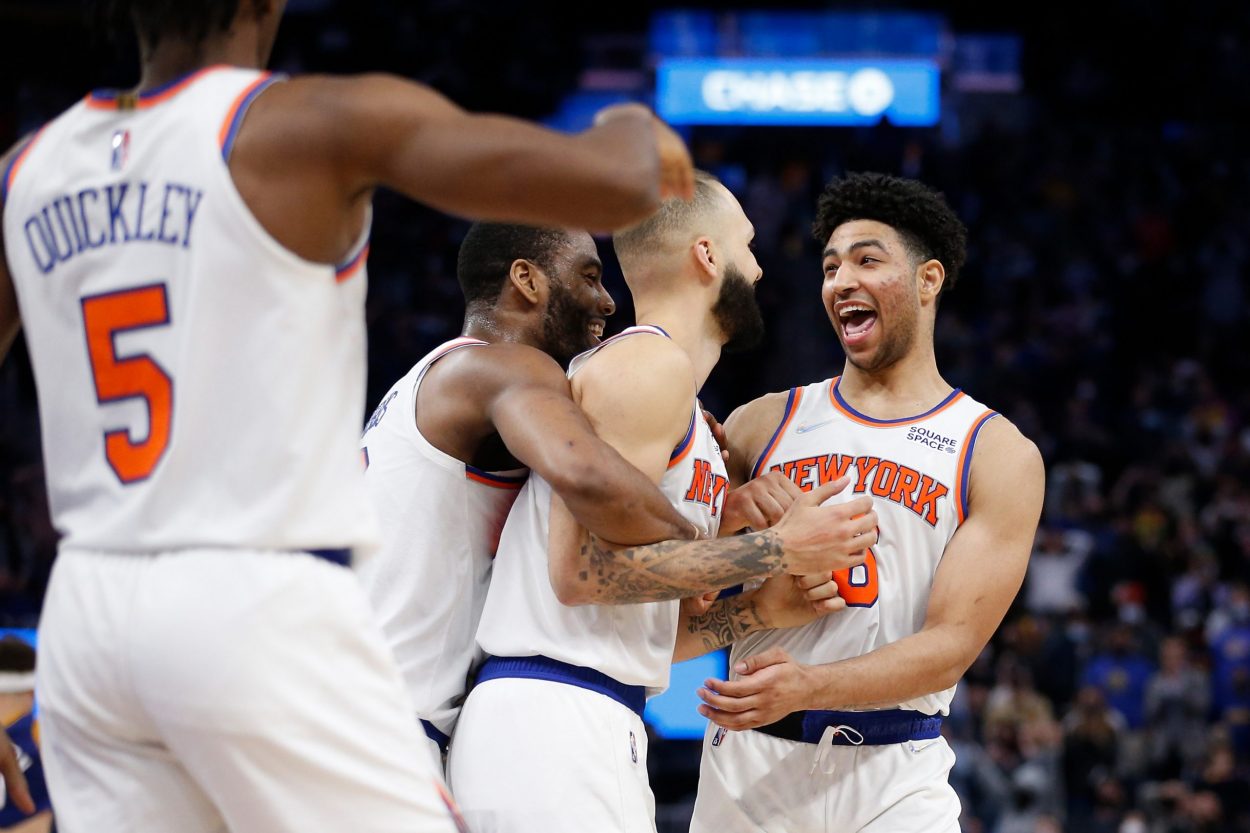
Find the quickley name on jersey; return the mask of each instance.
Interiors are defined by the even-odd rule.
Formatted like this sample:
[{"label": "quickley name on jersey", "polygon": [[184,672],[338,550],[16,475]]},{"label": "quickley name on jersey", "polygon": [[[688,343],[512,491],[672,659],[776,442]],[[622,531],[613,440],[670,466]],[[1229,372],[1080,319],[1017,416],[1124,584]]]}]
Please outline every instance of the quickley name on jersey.
[{"label": "quickley name on jersey", "polygon": [[189,184],[174,182],[123,181],[84,189],[56,197],[28,216],[23,225],[25,240],[34,263],[43,274],[50,274],[58,265],[90,250],[131,243],[151,243],[190,248],[193,228],[204,193],[202,189]]}]

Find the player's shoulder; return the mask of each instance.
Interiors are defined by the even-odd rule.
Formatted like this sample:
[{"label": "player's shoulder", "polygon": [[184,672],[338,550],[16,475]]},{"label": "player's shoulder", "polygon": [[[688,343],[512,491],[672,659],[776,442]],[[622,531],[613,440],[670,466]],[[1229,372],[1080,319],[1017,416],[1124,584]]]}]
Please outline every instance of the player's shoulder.
[{"label": "player's shoulder", "polygon": [[694,407],[697,383],[693,362],[685,351],[670,339],[657,334],[636,333],[611,339],[576,366],[571,380],[575,399],[584,405],[591,401],[624,413],[638,414],[645,412],[663,422],[670,416]]},{"label": "player's shoulder", "polygon": [[784,414],[791,396],[791,390],[785,390],[765,394],[736,408],[725,421],[725,429],[737,445],[745,445],[750,443],[751,439],[765,433],[770,433],[775,430]]},{"label": "player's shoulder", "polygon": [[664,383],[670,380],[680,380],[683,386],[688,387],[687,380],[694,379],[694,364],[686,351],[669,338],[646,331],[619,335],[608,340],[586,359],[578,370],[577,377],[610,380],[614,375],[642,382]]},{"label": "player's shoulder", "polygon": [[[998,415],[984,423],[977,437],[971,472],[973,494],[982,494],[999,489],[1039,489],[1044,482],[1045,468],[1041,453],[1036,444],[1026,436],[1006,416]],[[990,489],[980,488],[981,484],[989,485]]]},{"label": "player's shoulder", "polygon": [[456,109],[445,97],[430,87],[395,75],[384,73],[367,73],[353,75],[303,74],[285,78],[285,83],[273,85],[263,98],[268,99],[267,106],[300,114],[305,118],[316,118],[336,123],[345,118],[357,119],[355,126],[358,130],[362,122],[371,123],[377,116],[390,112],[393,117],[402,121],[445,114]]},{"label": "player's shoulder", "polygon": [[476,389],[495,390],[530,384],[553,384],[566,385],[566,378],[563,370],[553,357],[533,346],[510,342],[499,342],[468,346],[453,351],[438,361],[427,373],[432,377],[439,377],[468,391]]}]

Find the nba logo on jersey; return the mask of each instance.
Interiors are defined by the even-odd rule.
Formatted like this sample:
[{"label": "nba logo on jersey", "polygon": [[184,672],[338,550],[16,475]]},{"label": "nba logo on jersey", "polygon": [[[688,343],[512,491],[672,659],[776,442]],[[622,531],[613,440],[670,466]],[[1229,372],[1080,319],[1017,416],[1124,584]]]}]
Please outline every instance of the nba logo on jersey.
[{"label": "nba logo on jersey", "polygon": [[718,727],[711,742],[711,747],[719,747],[721,744],[727,732],[727,730],[723,727]]},{"label": "nba logo on jersey", "polygon": [[111,142],[112,155],[111,158],[111,170],[120,172],[128,160],[130,145],[130,130],[118,130],[113,135]]}]

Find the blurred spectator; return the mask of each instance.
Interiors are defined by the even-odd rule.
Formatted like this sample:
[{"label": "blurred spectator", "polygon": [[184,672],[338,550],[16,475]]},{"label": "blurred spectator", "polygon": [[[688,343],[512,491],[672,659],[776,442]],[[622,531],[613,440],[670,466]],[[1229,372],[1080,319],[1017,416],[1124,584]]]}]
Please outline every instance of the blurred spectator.
[{"label": "blurred spectator", "polygon": [[1118,746],[1120,737],[1127,727],[1124,718],[1116,711],[1107,706],[1101,690],[1089,685],[1079,691],[1073,707],[1062,720],[1065,737],[1062,763],[1069,810],[1075,819],[1085,819],[1089,817],[1099,799],[1101,785],[1110,779],[1118,762]]},{"label": "blurred spectator", "polygon": [[1147,685],[1145,697],[1145,711],[1150,733],[1149,748],[1151,776],[1171,780],[1194,770],[1204,750],[1194,740],[1203,736],[1210,703],[1210,689],[1207,674],[1190,663],[1187,647],[1182,639],[1174,637],[1163,641],[1160,652],[1160,668]]},{"label": "blurred spectator", "polygon": [[1106,650],[1090,659],[1082,674],[1082,685],[1098,688],[1109,706],[1118,711],[1130,729],[1140,729],[1145,723],[1145,693],[1147,684],[1154,671],[1153,663],[1144,656],[1138,644],[1134,630],[1128,624],[1118,624],[1109,631]]},{"label": "blurred spectator", "polygon": [[1043,526],[1039,531],[1037,544],[1029,562],[1025,588],[1026,607],[1035,614],[1064,614],[1085,608],[1085,600],[1078,587],[1078,578],[1093,547],[1093,538],[1089,533],[1079,529],[1061,530],[1052,526]]}]

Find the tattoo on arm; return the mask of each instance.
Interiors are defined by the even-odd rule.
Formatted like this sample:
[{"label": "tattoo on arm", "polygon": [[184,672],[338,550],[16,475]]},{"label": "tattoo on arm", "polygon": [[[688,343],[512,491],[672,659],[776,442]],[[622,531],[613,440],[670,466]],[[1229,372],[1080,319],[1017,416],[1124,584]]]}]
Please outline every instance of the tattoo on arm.
[{"label": "tattoo on arm", "polygon": [[705,613],[687,618],[684,624],[688,633],[700,640],[706,653],[725,646],[753,632],[766,627],[754,601],[739,596],[716,601]]},{"label": "tattoo on arm", "polygon": [[581,562],[584,568],[577,577],[593,595],[593,604],[626,604],[677,599],[742,583],[749,579],[773,574],[781,568],[784,553],[778,535],[769,530],[722,539],[692,541],[678,540],[622,549],[609,548],[591,534],[581,547]]}]

